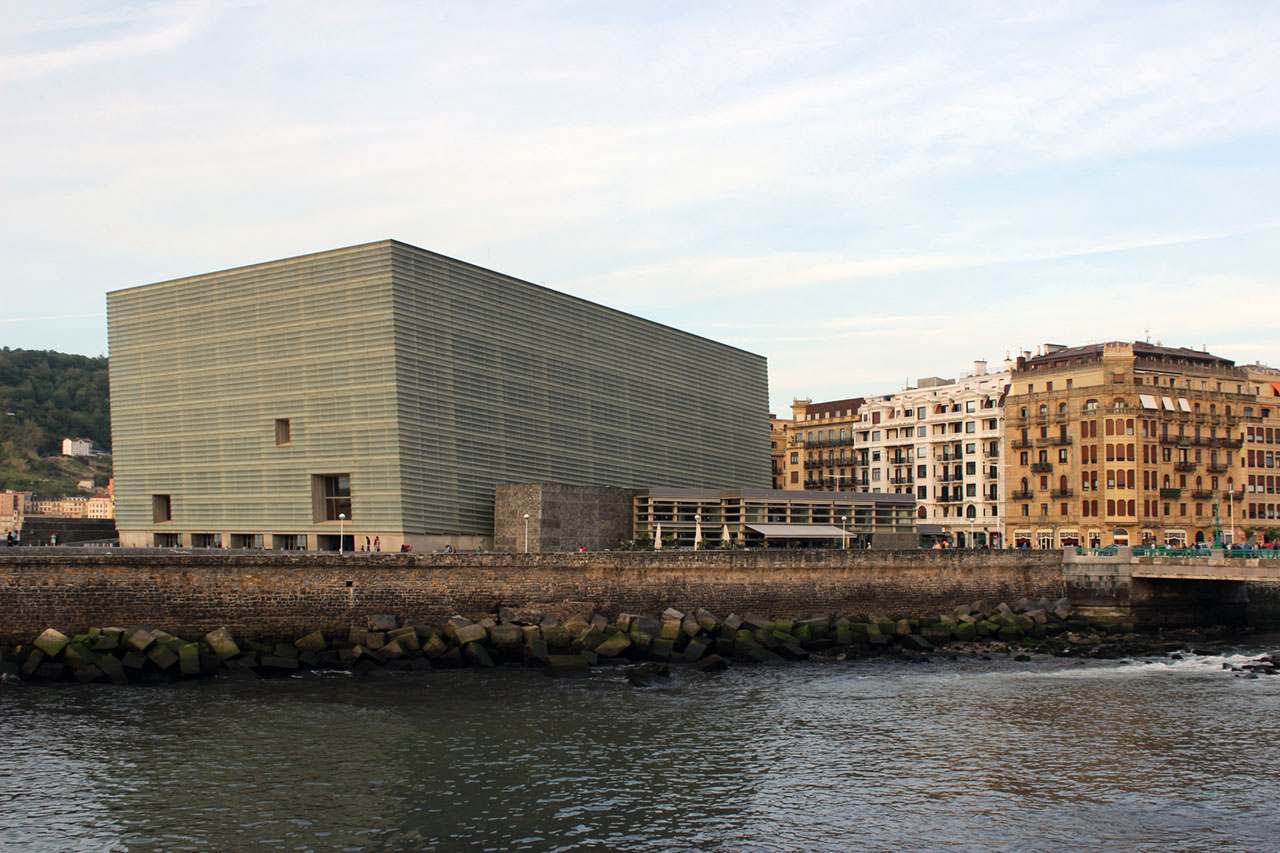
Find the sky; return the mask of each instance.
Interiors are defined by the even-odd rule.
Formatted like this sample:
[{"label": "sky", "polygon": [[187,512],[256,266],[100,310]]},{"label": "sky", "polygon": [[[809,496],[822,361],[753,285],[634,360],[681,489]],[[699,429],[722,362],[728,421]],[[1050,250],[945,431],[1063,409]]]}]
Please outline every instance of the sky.
[{"label": "sky", "polygon": [[391,237],[767,356],[772,412],[787,417],[793,397],[817,401],[895,391],[925,376],[954,377],[1042,344],[1144,339],[1208,350],[1241,363],[1280,363],[1280,2],[781,2],[654,0],[647,2],[396,2],[19,2],[0,0],[0,346],[106,354],[105,293],[124,287]]}]

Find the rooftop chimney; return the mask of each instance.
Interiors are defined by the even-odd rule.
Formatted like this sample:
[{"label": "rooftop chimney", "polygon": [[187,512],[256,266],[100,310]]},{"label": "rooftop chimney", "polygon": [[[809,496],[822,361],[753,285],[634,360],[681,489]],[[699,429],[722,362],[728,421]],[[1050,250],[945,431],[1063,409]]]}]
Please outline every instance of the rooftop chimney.
[{"label": "rooftop chimney", "polygon": [[987,362],[984,360],[975,360],[973,372],[975,376],[985,375],[987,372]]}]

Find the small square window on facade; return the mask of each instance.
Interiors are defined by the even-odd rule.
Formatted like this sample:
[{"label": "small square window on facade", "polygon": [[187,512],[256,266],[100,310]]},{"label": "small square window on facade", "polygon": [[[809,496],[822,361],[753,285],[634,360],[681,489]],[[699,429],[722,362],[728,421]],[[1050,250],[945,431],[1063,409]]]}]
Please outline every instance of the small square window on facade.
[{"label": "small square window on facade", "polygon": [[282,419],[275,419],[275,445],[285,445],[291,443],[291,435],[290,420],[286,418]]},{"label": "small square window on facade", "polygon": [[153,523],[159,523],[168,522],[172,521],[171,500],[170,495],[166,494],[156,494],[152,496]]}]

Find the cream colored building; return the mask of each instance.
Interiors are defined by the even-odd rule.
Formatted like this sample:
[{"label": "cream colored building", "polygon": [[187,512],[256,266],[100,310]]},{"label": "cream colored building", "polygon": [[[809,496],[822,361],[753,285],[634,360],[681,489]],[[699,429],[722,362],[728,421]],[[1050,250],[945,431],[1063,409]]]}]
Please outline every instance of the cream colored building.
[{"label": "cream colored building", "polygon": [[787,428],[782,488],[789,490],[830,491],[866,491],[857,482],[852,472],[853,430],[863,398],[859,397],[814,403],[811,399],[793,399],[793,420]]},{"label": "cream colored building", "polygon": [[1008,387],[1011,363],[1001,372],[988,372],[986,361],[977,361],[971,374],[957,380],[932,377],[919,380],[915,386],[895,393],[868,397],[858,413],[854,449],[855,483],[873,492],[912,493],[916,498],[917,523],[938,525],[956,546],[1002,547],[1001,495],[1005,484],[1000,444],[1003,430],[1002,399]]},{"label": "cream colored building", "polygon": [[87,500],[85,506],[85,517],[92,519],[115,519],[114,498],[105,494],[96,494]]}]

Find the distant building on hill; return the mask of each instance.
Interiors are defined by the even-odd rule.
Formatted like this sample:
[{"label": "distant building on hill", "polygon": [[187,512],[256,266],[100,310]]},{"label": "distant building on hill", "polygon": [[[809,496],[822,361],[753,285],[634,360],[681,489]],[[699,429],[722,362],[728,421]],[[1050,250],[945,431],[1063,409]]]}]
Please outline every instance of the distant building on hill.
[{"label": "distant building on hill", "polygon": [[382,550],[491,547],[496,485],[535,482],[624,487],[768,488],[770,481],[766,361],[763,357],[405,244],[390,240],[122,290],[108,294],[113,444],[117,523],[122,545],[359,549],[377,538]]},{"label": "distant building on hill", "polygon": [[81,438],[64,438],[62,445],[62,454],[66,456],[88,456],[93,454],[93,443],[91,439]]}]

